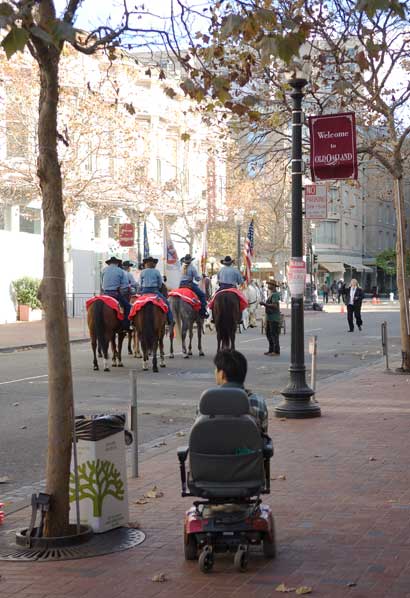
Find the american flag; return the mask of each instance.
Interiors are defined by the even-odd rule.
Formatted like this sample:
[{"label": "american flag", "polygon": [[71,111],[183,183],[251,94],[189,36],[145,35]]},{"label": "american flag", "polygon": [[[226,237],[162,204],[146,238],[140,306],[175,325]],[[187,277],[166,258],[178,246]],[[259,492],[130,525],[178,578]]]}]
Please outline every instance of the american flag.
[{"label": "american flag", "polygon": [[245,277],[246,282],[248,285],[251,280],[252,258],[254,254],[254,220],[252,219],[248,229],[248,231],[244,247]]}]

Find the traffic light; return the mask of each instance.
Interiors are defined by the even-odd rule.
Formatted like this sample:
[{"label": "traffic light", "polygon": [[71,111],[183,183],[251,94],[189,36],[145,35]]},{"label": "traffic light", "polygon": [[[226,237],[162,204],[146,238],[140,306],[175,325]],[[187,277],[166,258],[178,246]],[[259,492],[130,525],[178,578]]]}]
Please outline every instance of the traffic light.
[{"label": "traffic light", "polygon": [[317,264],[318,260],[318,256],[317,254],[313,254],[313,260],[314,264]]}]

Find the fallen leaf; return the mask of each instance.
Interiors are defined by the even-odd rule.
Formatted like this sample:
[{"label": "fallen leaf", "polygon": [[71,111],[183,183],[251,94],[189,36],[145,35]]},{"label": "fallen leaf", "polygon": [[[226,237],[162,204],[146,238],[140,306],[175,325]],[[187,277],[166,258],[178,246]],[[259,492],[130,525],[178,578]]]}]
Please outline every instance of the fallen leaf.
[{"label": "fallen leaf", "polygon": [[9,477],[7,476],[4,476],[0,477],[0,484],[5,483],[7,483],[11,481]]},{"label": "fallen leaf", "polygon": [[147,504],[149,501],[144,497],[142,497],[133,502],[136,504],[142,505],[143,504]]},{"label": "fallen leaf", "polygon": [[138,521],[128,522],[128,527],[134,529],[140,529],[140,525]]},{"label": "fallen leaf", "polygon": [[312,592],[312,588],[307,586],[301,586],[297,588],[295,593],[298,595],[302,595],[311,593]]},{"label": "fallen leaf", "polygon": [[377,459],[373,456],[371,457],[369,457],[369,461],[376,461]]},{"label": "fallen leaf", "polygon": [[28,426],[23,425],[25,426],[21,426],[20,429],[24,429],[23,430],[28,428],[26,427]]},{"label": "fallen leaf", "polygon": [[349,582],[347,585],[347,587],[356,587],[357,584],[354,582]]},{"label": "fallen leaf", "polygon": [[285,474],[278,476],[278,478],[276,479],[281,480],[286,480],[286,475]]},{"label": "fallen leaf", "polygon": [[156,485],[151,490],[146,493],[145,496],[147,498],[160,498],[164,496],[164,493],[158,490]]},{"label": "fallen leaf", "polygon": [[164,446],[167,444],[165,441],[161,441],[158,443],[153,445],[154,448]]},{"label": "fallen leaf", "polygon": [[17,402],[13,403],[13,406],[19,406],[19,404],[20,403]]},{"label": "fallen leaf", "polygon": [[153,582],[157,582],[162,583],[168,581],[168,579],[167,577],[163,572],[156,574],[152,579]]},{"label": "fallen leaf", "polygon": [[285,418],[280,418],[279,421],[287,422],[286,421],[288,420]]},{"label": "fallen leaf", "polygon": [[314,455],[315,458],[319,458],[322,456],[320,455]]},{"label": "fallen leaf", "polygon": [[182,431],[178,431],[176,434],[177,437],[182,437],[186,435],[186,433]]},{"label": "fallen leaf", "polygon": [[152,413],[150,412],[143,412],[142,415],[149,415]]},{"label": "fallen leaf", "polygon": [[295,591],[296,588],[292,587],[288,587],[283,583],[281,584],[275,588],[276,593],[277,592],[288,593]]}]

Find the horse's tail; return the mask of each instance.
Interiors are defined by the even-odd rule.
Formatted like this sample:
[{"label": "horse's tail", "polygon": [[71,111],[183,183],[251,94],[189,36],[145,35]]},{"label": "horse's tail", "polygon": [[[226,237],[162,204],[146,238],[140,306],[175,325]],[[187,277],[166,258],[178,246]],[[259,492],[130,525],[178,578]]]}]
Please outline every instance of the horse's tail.
[{"label": "horse's tail", "polygon": [[105,305],[103,301],[97,300],[93,305],[94,327],[95,333],[97,340],[99,350],[103,351],[105,353],[108,349],[108,343],[105,336],[104,316],[103,311]]},{"label": "horse's tail", "polygon": [[176,327],[176,331],[179,339],[183,336],[181,331],[182,327],[181,302],[182,300],[176,297],[175,298],[171,297],[170,300],[172,311],[172,312]]},{"label": "horse's tail", "polygon": [[236,299],[239,307],[239,299],[236,297],[232,298],[232,293],[218,293],[217,297],[218,305],[217,313],[218,317],[215,321],[223,346],[229,346],[232,332],[237,326],[238,315],[232,303],[234,299]]},{"label": "horse's tail", "polygon": [[142,322],[142,332],[140,340],[145,346],[147,351],[153,351],[154,347],[155,337],[154,312],[154,305],[150,302],[143,307]]}]

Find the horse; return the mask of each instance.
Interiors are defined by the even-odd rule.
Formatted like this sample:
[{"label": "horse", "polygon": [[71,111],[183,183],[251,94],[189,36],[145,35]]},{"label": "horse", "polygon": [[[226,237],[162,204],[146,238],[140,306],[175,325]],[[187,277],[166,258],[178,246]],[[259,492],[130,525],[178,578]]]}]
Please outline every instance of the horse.
[{"label": "horse", "polygon": [[[104,372],[109,371],[108,362],[108,350],[110,342],[112,349],[112,367],[124,367],[121,358],[122,346],[126,331],[122,329],[122,322],[118,318],[115,310],[107,305],[101,300],[97,300],[88,307],[87,316],[87,320],[93,353],[94,358],[93,363],[93,370],[98,371],[99,369],[96,352],[98,347],[98,352],[103,355]],[[118,332],[118,349],[116,342],[116,335]]]},{"label": "horse", "polygon": [[158,372],[157,351],[159,345],[160,357],[160,367],[165,367],[164,352],[164,341],[166,318],[166,313],[159,307],[148,301],[132,318],[136,333],[141,344],[143,355],[143,370],[148,371],[149,354],[152,353],[153,359],[153,372]]},{"label": "horse", "polygon": [[221,349],[235,350],[235,340],[237,325],[241,318],[240,301],[238,296],[234,293],[227,291],[225,292],[217,292],[215,296],[213,307],[213,315],[217,336],[217,352]]},{"label": "horse", "polygon": [[245,296],[248,301],[248,311],[249,325],[252,329],[257,326],[256,319],[256,313],[259,303],[261,299],[261,293],[258,287],[251,281],[246,288],[244,292]]},{"label": "horse", "polygon": [[[195,323],[197,326],[198,346],[199,356],[204,356],[204,353],[202,349],[202,321],[199,316],[199,312],[194,310],[193,307],[178,296],[170,296],[169,300],[174,318],[174,324],[170,328],[170,358],[174,358],[173,344],[174,330],[174,326],[177,326],[178,333],[182,340],[182,349],[185,359],[188,359],[192,354],[192,348],[193,330]],[[189,333],[189,341],[188,352],[186,346],[186,336],[188,331]]]}]

